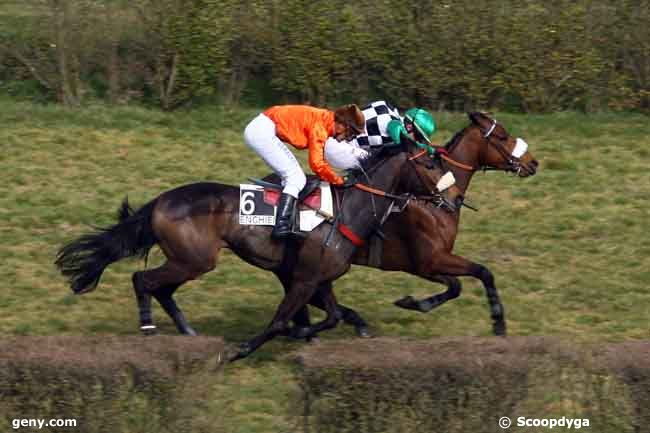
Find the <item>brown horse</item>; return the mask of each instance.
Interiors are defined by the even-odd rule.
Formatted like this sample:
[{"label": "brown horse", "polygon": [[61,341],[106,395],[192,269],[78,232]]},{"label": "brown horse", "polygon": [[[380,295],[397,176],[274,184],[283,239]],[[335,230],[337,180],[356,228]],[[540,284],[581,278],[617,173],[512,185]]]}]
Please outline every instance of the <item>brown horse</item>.
[{"label": "brown horse", "polygon": [[[391,214],[382,230],[386,238],[381,244],[371,243],[357,250],[352,260],[354,264],[374,267],[389,271],[402,271],[448,286],[446,291],[421,300],[416,300],[409,296],[394,302],[399,307],[423,312],[427,312],[460,295],[462,286],[457,276],[471,276],[480,280],[484,286],[489,303],[494,333],[498,335],[506,335],[506,326],[504,312],[494,281],[493,273],[485,266],[468,260],[452,253],[458,229],[459,213],[449,214],[417,202],[411,202],[402,213]],[[457,134],[438,152],[445,168],[453,172],[458,186],[464,195],[475,171],[492,169],[515,173],[521,178],[535,175],[539,164],[527,149],[522,153],[525,142],[509,135],[503,126],[483,113],[468,113],[471,124]],[[355,326],[360,336],[368,336],[367,324],[357,312],[345,306],[338,304],[339,314],[345,322]],[[308,329],[309,317],[306,309],[299,312],[294,319],[296,326]],[[332,289],[331,282],[325,282],[317,296],[328,296]],[[321,307],[324,301],[320,299],[312,299],[312,304]],[[368,245],[372,245],[380,251],[372,251]]]},{"label": "brown horse", "polygon": [[[381,227],[394,205],[403,206],[413,198],[412,193],[432,193],[443,173],[428,156],[414,155],[418,149],[409,143],[398,149],[383,149],[363,162],[355,176],[365,179],[372,188],[334,188],[337,199],[335,221],[317,227],[302,241],[281,242],[270,239],[271,227],[239,225],[240,200],[238,187],[214,183],[201,183],[186,185],[164,193],[133,213],[125,201],[121,209],[118,224],[83,236],[61,248],[55,263],[69,280],[74,293],[83,293],[95,289],[105,268],[116,260],[137,255],[144,256],[157,243],[168,260],[158,268],[133,273],[132,279],[140,311],[141,329],[146,330],[153,326],[150,311],[150,299],[153,294],[183,334],[195,334],[171,296],[179,286],[215,268],[219,249],[229,248],[248,263],[276,273],[285,288],[285,296],[269,326],[259,335],[247,343],[237,356],[244,357],[276,335],[289,332],[288,322],[313,296],[323,283],[335,280],[349,270],[351,259],[360,241]],[[332,293],[322,298],[327,318],[311,327],[305,337],[336,325],[338,318],[335,300]],[[463,201],[457,188],[451,187],[442,193],[447,208],[454,209]]]}]

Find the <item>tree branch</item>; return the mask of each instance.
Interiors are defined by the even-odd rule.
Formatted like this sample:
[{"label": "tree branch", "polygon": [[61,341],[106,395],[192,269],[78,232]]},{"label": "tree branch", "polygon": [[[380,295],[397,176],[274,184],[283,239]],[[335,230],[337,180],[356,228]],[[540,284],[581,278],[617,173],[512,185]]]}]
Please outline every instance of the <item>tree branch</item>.
[{"label": "tree branch", "polygon": [[56,86],[54,85],[45,78],[31,61],[17,49],[12,47],[13,48],[7,48],[7,52],[12,56],[22,63],[30,72],[35,79],[42,85],[46,88],[50,90],[56,90]]}]

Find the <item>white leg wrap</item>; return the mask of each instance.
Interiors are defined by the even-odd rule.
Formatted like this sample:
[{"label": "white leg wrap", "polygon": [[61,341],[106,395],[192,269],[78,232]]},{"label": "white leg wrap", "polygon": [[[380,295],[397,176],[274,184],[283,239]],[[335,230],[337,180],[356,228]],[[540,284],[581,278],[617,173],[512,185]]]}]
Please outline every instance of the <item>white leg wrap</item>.
[{"label": "white leg wrap", "polygon": [[244,139],[248,146],[261,156],[264,161],[282,178],[282,182],[284,186],[283,192],[297,198],[299,193],[304,187],[306,183],[306,177],[300,165],[290,150],[276,135],[276,130],[274,122],[263,114],[260,114],[249,123],[245,129],[244,134]]}]

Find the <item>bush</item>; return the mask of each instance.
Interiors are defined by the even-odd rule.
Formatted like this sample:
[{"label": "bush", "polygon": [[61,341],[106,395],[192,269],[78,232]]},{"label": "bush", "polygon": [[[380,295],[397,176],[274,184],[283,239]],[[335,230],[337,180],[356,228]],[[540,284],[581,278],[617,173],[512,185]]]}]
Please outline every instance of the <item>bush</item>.
[{"label": "bush", "polygon": [[[579,420],[585,427],[585,419],[599,432],[617,432],[646,431],[648,413],[648,346],[609,346],[605,352],[592,346],[572,345],[548,338],[457,338],[431,340],[422,342],[385,339],[348,343],[330,343],[304,349],[300,354],[303,375],[305,431],[330,432],[408,432],[433,431],[456,432],[501,432],[498,421],[501,416],[510,416],[515,432],[517,417],[569,419]],[[624,358],[610,356],[626,352]]]},{"label": "bush", "polygon": [[10,426],[13,419],[75,419],[80,432],[122,432],[199,431],[201,426],[190,423],[194,410],[202,405],[201,396],[221,359],[220,355],[224,350],[223,340],[216,338],[151,337],[22,337],[0,341],[0,423]]},{"label": "bush", "polygon": [[[212,100],[215,93],[223,103],[235,104],[243,99],[264,104],[271,93],[277,103],[302,102],[321,105],[352,101],[362,104],[376,98],[386,98],[403,107],[415,104],[436,109],[505,108],[534,112],[557,110],[650,109],[650,81],[646,72],[650,63],[650,2],[626,0],[614,3],[603,0],[502,2],[497,0],[440,2],[406,0],[398,3],[360,0],[352,4],[339,0],[322,3],[293,0],[277,2],[206,0],[145,0],[141,2],[94,0],[29,1],[0,16],[0,56],[11,56],[18,61],[15,80],[25,69],[62,103],[77,105],[90,96],[105,98],[112,103],[136,100],[153,102],[168,110],[200,100]],[[265,86],[257,98],[251,93],[261,81]]]}]

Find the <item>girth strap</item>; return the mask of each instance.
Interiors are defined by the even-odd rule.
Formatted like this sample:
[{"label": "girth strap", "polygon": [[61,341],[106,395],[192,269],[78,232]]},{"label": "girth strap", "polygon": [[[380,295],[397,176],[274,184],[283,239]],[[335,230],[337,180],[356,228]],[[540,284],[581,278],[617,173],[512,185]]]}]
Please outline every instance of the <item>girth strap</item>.
[{"label": "girth strap", "polygon": [[364,245],[364,240],[362,239],[358,236],[346,225],[342,223],[338,223],[338,228],[342,235],[343,235],[351,241],[355,246],[360,247]]}]

